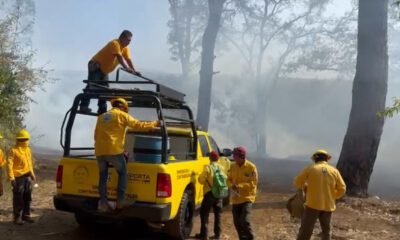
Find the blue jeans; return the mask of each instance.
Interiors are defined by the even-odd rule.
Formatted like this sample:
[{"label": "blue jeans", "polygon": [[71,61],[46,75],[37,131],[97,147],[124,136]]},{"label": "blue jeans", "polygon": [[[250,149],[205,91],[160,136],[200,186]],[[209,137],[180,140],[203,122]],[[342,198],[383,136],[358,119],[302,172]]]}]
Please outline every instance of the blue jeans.
[{"label": "blue jeans", "polygon": [[98,162],[100,179],[99,177],[99,187],[100,203],[107,203],[107,191],[108,169],[108,163],[112,164],[116,170],[118,174],[117,197],[117,201],[123,201],[125,198],[125,194],[127,182],[127,171],[126,162],[123,154],[117,154],[119,155],[101,156],[96,156]]},{"label": "blue jeans", "polygon": [[[91,60],[88,64],[88,81],[93,80],[93,81],[97,81],[102,80],[106,82],[102,83],[97,83],[98,85],[102,85],[106,87],[109,87],[109,83],[105,81],[109,81],[109,79],[108,74],[103,74],[100,69],[99,65],[92,61]],[[107,111],[107,105],[105,100],[99,99],[98,102],[98,112],[99,114],[103,113]],[[90,99],[82,99],[80,104],[81,108],[84,107],[88,108],[90,101]],[[88,86],[91,84],[87,83],[89,84],[86,86],[86,90],[87,89],[91,88]]]}]

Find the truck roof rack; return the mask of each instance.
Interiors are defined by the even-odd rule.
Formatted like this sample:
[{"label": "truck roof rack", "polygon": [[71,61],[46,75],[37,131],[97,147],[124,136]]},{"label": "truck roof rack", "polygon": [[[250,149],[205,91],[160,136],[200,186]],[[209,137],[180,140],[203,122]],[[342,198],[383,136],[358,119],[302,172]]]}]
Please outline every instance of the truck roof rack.
[{"label": "truck roof rack", "polygon": [[[196,126],[191,109],[186,104],[184,100],[185,94],[165,86],[143,76],[139,75],[134,75],[144,80],[139,81],[119,81],[120,70],[125,71],[123,68],[117,69],[116,81],[92,80],[83,80],[89,85],[84,90],[75,97],[72,107],[66,112],[61,128],[60,143],[64,150],[64,156],[70,156],[71,151],[78,151],[93,150],[93,147],[71,147],[71,134],[76,115],[80,114],[98,117],[99,113],[95,113],[91,111],[82,111],[78,109],[83,100],[95,99],[108,101],[114,98],[119,97],[126,99],[131,107],[153,108],[157,110],[157,114],[158,120],[162,121],[160,131],[162,138],[162,159],[163,163],[168,163],[167,153],[167,146],[168,136],[167,127],[173,126],[188,127],[191,129],[193,140],[191,146],[191,150],[188,154],[193,155],[196,159],[197,137]],[[171,112],[164,112],[162,109],[183,110],[187,113],[187,117],[176,117],[163,114]],[[123,85],[123,88],[113,86],[111,85],[119,85]]]},{"label": "truck roof rack", "polygon": [[[83,80],[84,83],[87,83],[89,87],[83,89],[83,92],[89,94],[112,96],[134,95],[138,96],[143,95],[148,95],[157,96],[160,100],[162,104],[167,107],[177,107],[186,103],[184,99],[185,94],[166,86],[159,83],[146,77],[139,75],[133,75],[144,80],[136,81],[122,81],[119,79],[120,71],[127,71],[122,68],[118,68],[115,81],[93,80]],[[135,107],[140,107],[140,104],[135,104],[133,103]],[[125,86],[122,88],[114,85],[123,85]]]}]

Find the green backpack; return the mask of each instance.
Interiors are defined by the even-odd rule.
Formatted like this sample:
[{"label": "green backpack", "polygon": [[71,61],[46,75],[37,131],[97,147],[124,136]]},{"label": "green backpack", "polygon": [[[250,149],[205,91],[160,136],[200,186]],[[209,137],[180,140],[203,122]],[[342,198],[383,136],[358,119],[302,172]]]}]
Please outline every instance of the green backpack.
[{"label": "green backpack", "polygon": [[221,167],[217,166],[210,165],[211,170],[213,173],[213,183],[211,187],[211,191],[214,197],[217,198],[224,198],[228,197],[229,190],[228,189],[226,177],[224,175],[221,170]]}]

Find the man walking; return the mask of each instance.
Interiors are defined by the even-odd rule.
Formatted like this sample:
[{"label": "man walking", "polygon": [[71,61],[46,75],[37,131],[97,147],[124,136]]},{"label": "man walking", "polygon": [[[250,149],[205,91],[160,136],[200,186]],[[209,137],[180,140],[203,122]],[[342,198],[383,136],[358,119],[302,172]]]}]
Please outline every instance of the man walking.
[{"label": "man walking", "polygon": [[117,209],[122,209],[128,205],[125,199],[125,195],[127,180],[127,174],[126,163],[124,155],[124,146],[126,131],[127,128],[142,129],[148,129],[150,130],[160,125],[160,121],[146,122],[142,122],[134,118],[128,114],[129,107],[127,101],[122,98],[118,98],[111,101],[112,109],[105,113],[100,115],[97,120],[94,137],[95,143],[95,153],[99,167],[99,193],[100,197],[98,210],[101,212],[106,212],[111,210],[111,208],[108,204],[107,199],[107,191],[108,163],[112,163],[118,174],[117,199]]},{"label": "man walking", "polygon": [[[124,30],[120,35],[118,39],[115,39],[111,41],[104,47],[89,61],[88,66],[88,81],[92,80],[95,81],[106,81],[103,83],[95,83],[98,85],[108,87],[108,74],[115,70],[116,67],[120,64],[125,70],[129,72],[140,76],[140,72],[136,70],[132,62],[131,58],[131,54],[128,46],[132,39],[132,34],[129,30]],[[81,101],[80,110],[82,112],[90,112],[91,110],[89,107],[89,99],[85,99]],[[98,112],[99,114],[103,113],[107,111],[107,106],[105,100],[99,100],[98,105]],[[89,82],[87,87],[88,89],[91,85]]]},{"label": "man walking", "polygon": [[24,222],[32,223],[35,221],[30,217],[31,212],[32,192],[32,182],[36,179],[33,168],[33,162],[32,157],[31,150],[29,146],[29,141],[30,137],[29,132],[24,129],[17,133],[16,138],[16,145],[9,151],[8,160],[8,176],[12,186],[13,196],[13,201],[14,223],[21,226]]},{"label": "man walking", "polygon": [[332,166],[330,166],[327,162],[331,157],[326,150],[317,150],[312,156],[311,158],[315,163],[305,169],[295,178],[294,183],[295,187],[302,190],[306,185],[307,189],[305,208],[303,215],[300,229],[298,235],[297,240],[310,240],[316,220],[319,219],[322,231],[322,240],[331,240],[331,217],[332,213],[336,208],[336,200],[340,198],[345,194],[346,188],[345,184],[338,170]]},{"label": "man walking", "polygon": [[[222,200],[224,196],[220,196],[223,194],[217,187],[226,187],[226,198],[227,196],[227,188],[226,179],[227,177],[224,173],[222,166],[218,164],[219,155],[215,150],[209,153],[210,164],[205,167],[204,171],[200,174],[199,178],[199,182],[204,185],[204,197],[201,205],[200,212],[201,224],[200,233],[195,236],[198,238],[204,240],[208,239],[208,224],[209,214],[212,207],[214,214],[214,235],[211,239],[220,239],[221,233],[221,217],[222,209],[223,205]],[[218,185],[217,181],[220,181]],[[213,191],[213,189],[217,189]]]},{"label": "man walking", "polygon": [[232,211],[234,223],[237,232],[240,240],[251,240],[255,238],[251,227],[250,216],[252,205],[255,202],[258,182],[258,173],[255,165],[246,159],[246,151],[244,147],[236,147],[233,151],[233,157],[235,161],[230,170],[228,180],[231,186],[231,195]]}]

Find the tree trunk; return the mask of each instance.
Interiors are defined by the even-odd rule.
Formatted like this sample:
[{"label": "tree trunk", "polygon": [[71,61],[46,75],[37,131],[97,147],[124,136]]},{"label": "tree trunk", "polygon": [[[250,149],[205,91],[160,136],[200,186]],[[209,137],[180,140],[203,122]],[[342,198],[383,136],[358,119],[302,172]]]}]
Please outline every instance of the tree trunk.
[{"label": "tree trunk", "polygon": [[347,131],[344,140],[342,149],[337,166],[341,173],[347,185],[347,194],[352,196],[367,197],[369,180],[372,173],[379,145],[385,119],[377,117],[377,113],[384,110],[387,90],[388,67],[387,44],[387,20],[388,0],[359,0],[358,33],[358,50],[356,72],[353,84],[352,105]]},{"label": "tree trunk", "polygon": [[198,99],[197,118],[197,122],[204,130],[208,130],[209,121],[211,104],[211,100],[212,80],[213,72],[214,52],[216,39],[218,31],[219,31],[221,18],[223,7],[225,0],[208,0],[209,12],[209,16],[208,23],[203,36],[202,43],[201,67],[200,72],[200,82]]}]

